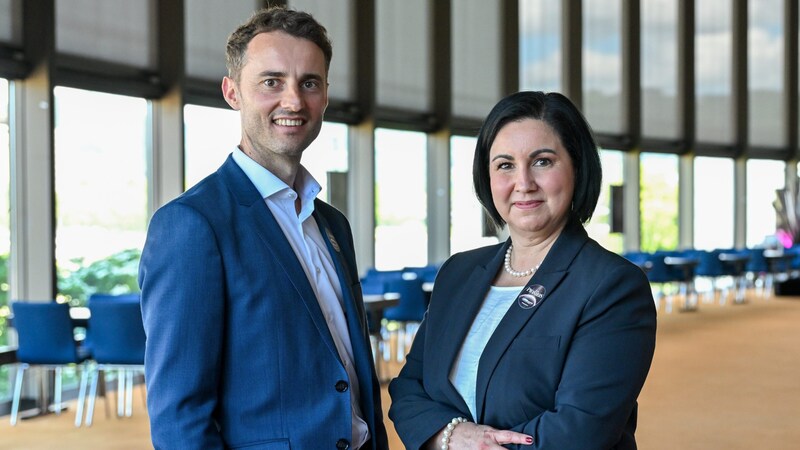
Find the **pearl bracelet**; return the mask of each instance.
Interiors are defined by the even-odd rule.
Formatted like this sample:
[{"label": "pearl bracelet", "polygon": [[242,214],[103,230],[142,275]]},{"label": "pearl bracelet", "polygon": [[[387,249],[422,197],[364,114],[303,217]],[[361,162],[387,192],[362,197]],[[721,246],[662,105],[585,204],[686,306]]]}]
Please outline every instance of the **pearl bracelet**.
[{"label": "pearl bracelet", "polygon": [[453,431],[458,424],[468,422],[468,420],[462,417],[458,417],[452,419],[445,427],[441,441],[441,450],[449,450],[449,445],[450,437]]}]

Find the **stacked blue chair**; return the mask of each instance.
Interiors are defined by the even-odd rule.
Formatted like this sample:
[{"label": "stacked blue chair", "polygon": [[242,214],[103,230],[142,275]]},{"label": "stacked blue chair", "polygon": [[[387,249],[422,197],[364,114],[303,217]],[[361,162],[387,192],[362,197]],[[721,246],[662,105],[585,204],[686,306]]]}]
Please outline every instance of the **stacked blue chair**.
[{"label": "stacked blue chair", "polygon": [[101,372],[117,371],[117,390],[118,416],[132,416],[132,406],[133,377],[135,373],[144,373],[145,335],[138,296],[131,299],[90,299],[88,304],[91,314],[86,337],[92,341],[92,357],[95,363],[92,372],[91,385],[87,410],[86,424],[91,426],[92,422],[98,382]]},{"label": "stacked blue chair", "polygon": [[741,251],[731,248],[727,249],[718,249],[718,259],[720,259],[723,265],[723,270],[726,275],[732,277],[733,281],[733,286],[735,291],[734,300],[734,304],[741,304],[745,302],[745,298],[747,281],[746,275],[747,273],[746,266],[750,258],[750,253],[745,251]]},{"label": "stacked blue chair", "polygon": [[25,370],[31,367],[38,367],[55,371],[54,409],[57,415],[61,413],[61,375],[63,367],[75,367],[80,373],[79,397],[76,411],[75,426],[81,425],[87,378],[86,362],[90,357],[74,339],[73,326],[69,312],[69,305],[55,302],[17,302],[12,303],[13,324],[18,336],[18,347],[16,353],[18,362],[10,421],[12,426],[17,423],[23,378]]},{"label": "stacked blue chair", "polygon": [[711,299],[706,298],[707,302],[713,300],[716,296],[720,291],[720,303],[724,304],[727,297],[727,288],[720,288],[719,283],[723,277],[727,277],[728,274],[725,267],[719,257],[721,250],[693,250],[685,254],[695,257],[698,261],[698,265],[694,268],[694,276],[700,278],[709,279]]},{"label": "stacked blue chair", "polygon": [[745,268],[746,272],[750,281],[760,295],[765,296],[767,292],[767,285],[771,280],[769,276],[769,266],[766,258],[764,255],[764,249],[760,248],[750,248],[741,250],[750,256]]},{"label": "stacked blue chair", "polygon": [[419,325],[423,318],[427,309],[426,297],[422,287],[423,280],[417,277],[408,277],[386,281],[386,291],[401,294],[398,306],[387,308],[384,313],[384,319],[394,325],[390,331],[397,331],[397,360],[402,362]]}]

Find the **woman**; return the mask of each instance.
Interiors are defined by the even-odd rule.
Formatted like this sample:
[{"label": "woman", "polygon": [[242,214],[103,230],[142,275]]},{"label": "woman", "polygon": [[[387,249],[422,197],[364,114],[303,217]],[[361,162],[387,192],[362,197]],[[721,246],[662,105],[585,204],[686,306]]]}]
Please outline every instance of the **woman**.
[{"label": "woman", "polygon": [[594,449],[635,449],[636,400],[647,376],[655,347],[656,312],[648,280],[638,267],[589,238],[582,225],[591,219],[601,188],[601,168],[597,148],[586,120],[567,98],[557,93],[519,92],[506,97],[494,107],[479,132],[473,167],[473,181],[478,198],[496,226],[508,225],[509,238],[505,243],[456,254],[443,264],[436,278],[429,309],[400,374],[389,386],[392,402],[389,414],[406,449],[454,449],[481,448]]}]

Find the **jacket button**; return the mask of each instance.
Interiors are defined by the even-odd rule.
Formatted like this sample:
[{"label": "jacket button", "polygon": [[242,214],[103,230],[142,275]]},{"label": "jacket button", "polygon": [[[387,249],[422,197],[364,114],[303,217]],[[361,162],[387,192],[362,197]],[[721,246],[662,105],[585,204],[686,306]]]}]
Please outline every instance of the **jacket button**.
[{"label": "jacket button", "polygon": [[350,448],[350,442],[345,439],[339,439],[336,444],[336,448],[342,450],[346,450]]},{"label": "jacket button", "polygon": [[349,386],[347,382],[343,380],[341,380],[336,383],[335,388],[338,392],[343,392],[347,391]]}]

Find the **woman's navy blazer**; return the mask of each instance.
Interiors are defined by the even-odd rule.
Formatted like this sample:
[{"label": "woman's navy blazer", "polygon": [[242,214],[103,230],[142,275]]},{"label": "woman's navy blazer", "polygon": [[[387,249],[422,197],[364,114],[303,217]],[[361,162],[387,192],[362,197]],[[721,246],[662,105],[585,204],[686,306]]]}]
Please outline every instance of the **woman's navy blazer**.
[{"label": "woman's navy blazer", "polygon": [[655,349],[656,311],[649,282],[642,270],[622,257],[603,248],[588,236],[580,223],[571,223],[565,227],[539,268],[510,307],[484,349],[478,367],[476,393],[477,417],[471,417],[469,409],[448,378],[463,341],[497,273],[501,269],[509,242],[456,254],[443,264],[436,278],[428,312],[419,330],[401,373],[390,385],[392,403],[389,415],[407,449],[418,449],[454,417],[462,416],[478,423],[530,434],[534,440],[534,445],[513,447],[523,449],[636,449],[634,435],[637,417],[637,398],[647,376]]}]

